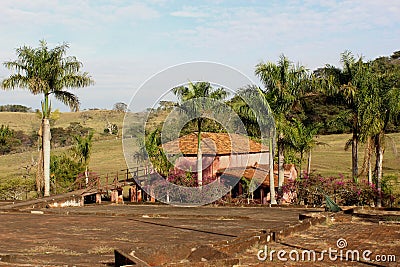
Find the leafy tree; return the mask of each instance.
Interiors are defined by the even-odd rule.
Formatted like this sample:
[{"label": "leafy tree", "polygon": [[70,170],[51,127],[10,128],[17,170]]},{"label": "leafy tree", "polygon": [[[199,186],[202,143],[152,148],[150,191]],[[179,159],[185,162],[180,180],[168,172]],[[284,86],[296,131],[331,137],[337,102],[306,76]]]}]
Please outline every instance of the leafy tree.
[{"label": "leafy tree", "polygon": [[67,191],[75,181],[78,175],[84,171],[85,169],[84,165],[81,162],[77,161],[67,153],[64,153],[60,155],[51,155],[51,163],[50,167],[52,180],[56,186],[58,192],[63,191]]},{"label": "leafy tree", "polygon": [[1,106],[0,107],[0,112],[24,112],[22,113],[32,112],[32,109],[28,107],[21,105],[3,105]]},{"label": "leafy tree", "polygon": [[2,87],[6,89],[25,88],[35,95],[41,94],[43,97],[41,104],[42,119],[41,128],[39,132],[42,138],[44,194],[46,196],[50,196],[50,125],[49,121],[51,113],[51,105],[50,96],[52,96],[66,105],[70,107],[73,112],[79,110],[79,102],[78,97],[65,89],[84,87],[94,84],[88,73],[80,73],[82,63],[72,56],[65,56],[67,50],[70,46],[65,43],[49,50],[45,41],[40,41],[40,46],[36,48],[25,46],[16,49],[17,60],[4,63],[5,67],[15,72],[2,81]]},{"label": "leafy tree", "polygon": [[1,125],[0,130],[0,153],[3,155],[9,153],[12,149],[12,147],[17,140],[14,139],[14,132],[13,130],[8,127],[10,126]]},{"label": "leafy tree", "polygon": [[[222,100],[227,97],[227,92],[222,88],[214,89],[209,82],[200,82],[193,84],[191,81],[187,87],[182,86],[174,88],[172,91],[179,99],[179,106],[184,113],[191,114],[196,114],[195,119],[197,126],[197,175],[198,183],[199,187],[202,187],[202,168],[203,170],[202,163],[201,136],[203,129],[206,114],[214,111],[209,110],[209,107],[207,107],[207,99],[218,100]],[[184,103],[191,100],[195,100],[188,105]],[[196,101],[197,98],[200,101]]]},{"label": "leafy tree", "polygon": [[29,178],[15,177],[11,177],[13,178],[8,179],[5,181],[0,182],[0,198],[4,199],[21,200],[24,193],[31,191],[34,187],[34,180]]},{"label": "leafy tree", "polygon": [[113,110],[120,112],[124,112],[128,111],[128,105],[122,102],[117,102],[119,103],[115,103],[113,107]]}]

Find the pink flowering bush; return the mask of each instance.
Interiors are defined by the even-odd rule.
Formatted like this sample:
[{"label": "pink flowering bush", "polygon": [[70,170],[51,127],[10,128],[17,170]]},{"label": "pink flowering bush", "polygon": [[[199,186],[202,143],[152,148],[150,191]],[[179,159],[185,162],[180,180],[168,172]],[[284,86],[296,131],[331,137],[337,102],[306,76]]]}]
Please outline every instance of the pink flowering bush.
[{"label": "pink flowering bush", "polygon": [[[290,193],[296,196],[292,203],[318,206],[322,206],[325,200],[325,195],[327,195],[340,205],[369,205],[373,204],[379,194],[374,184],[370,184],[366,181],[362,181],[358,183],[353,182],[351,179],[346,179],[341,174],[337,177],[332,176],[330,177],[324,177],[320,175],[310,175],[304,174],[303,179],[289,180],[283,187],[282,193]],[[383,194],[384,198],[389,196]]]}]

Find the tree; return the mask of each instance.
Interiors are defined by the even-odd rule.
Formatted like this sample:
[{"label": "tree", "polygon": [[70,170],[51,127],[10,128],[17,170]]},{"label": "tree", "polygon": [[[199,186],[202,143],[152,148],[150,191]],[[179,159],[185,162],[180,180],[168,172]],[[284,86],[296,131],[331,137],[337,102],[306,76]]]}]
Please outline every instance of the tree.
[{"label": "tree", "polygon": [[126,112],[128,109],[128,105],[122,102],[117,102],[119,103],[115,103],[113,107],[113,110],[120,112]]},{"label": "tree", "polygon": [[320,125],[315,125],[305,126],[300,120],[295,120],[293,130],[290,136],[292,145],[292,146],[300,155],[300,162],[299,167],[300,179],[302,174],[302,164],[305,153],[308,153],[307,168],[307,175],[310,176],[311,166],[311,151],[314,146],[320,143],[315,140],[315,137],[319,129]]},{"label": "tree", "polygon": [[74,138],[76,143],[72,150],[75,158],[77,158],[79,163],[83,165],[85,169],[85,172],[86,184],[88,184],[88,167],[92,150],[93,136],[93,131],[92,131],[86,136],[76,135]]},{"label": "tree", "polygon": [[29,107],[28,107],[21,105],[4,105],[0,106],[0,112],[24,112],[22,113],[32,112],[32,109]]},{"label": "tree", "polygon": [[338,119],[348,124],[352,133],[352,138],[347,142],[345,148],[352,147],[352,176],[354,181],[356,181],[358,176],[358,143],[360,140],[360,130],[361,126],[359,118],[360,106],[364,101],[362,98],[362,91],[367,87],[366,78],[367,66],[360,56],[357,60],[350,51],[346,51],[341,54],[342,69],[333,66],[327,65],[324,69],[319,72],[321,78],[325,80],[325,93],[329,95],[334,96],[340,99],[347,109],[340,114],[339,115]]},{"label": "tree", "polygon": [[78,111],[80,103],[78,97],[65,89],[85,87],[94,83],[90,76],[86,72],[82,73],[80,71],[82,63],[72,56],[65,56],[69,45],[65,43],[49,50],[46,42],[42,39],[38,48],[33,48],[26,45],[16,49],[17,60],[5,62],[4,66],[9,69],[16,72],[3,80],[2,85],[3,89],[10,89],[21,88],[29,90],[34,95],[43,94],[43,99],[41,103],[42,120],[41,127],[39,131],[42,141],[43,172],[44,188],[44,196],[50,196],[50,127],[51,103],[50,96],[52,96],[66,105],[70,107],[72,111]]},{"label": "tree", "polygon": [[285,145],[288,140],[288,136],[284,134],[287,133],[287,121],[293,117],[293,112],[301,108],[300,101],[310,87],[310,77],[306,68],[300,65],[295,65],[289,61],[289,59],[282,54],[276,64],[271,62],[265,63],[260,63],[256,65],[255,73],[261,80],[265,87],[265,97],[271,107],[275,120],[277,131],[278,163],[278,187],[281,188],[284,180],[284,153]]},{"label": "tree", "polygon": [[[377,206],[381,206],[381,198],[383,171],[383,161],[385,146],[385,137],[389,124],[397,119],[400,113],[400,67],[387,58],[379,58],[368,64],[370,72],[363,78],[368,81],[368,86],[362,92],[364,97],[364,101],[360,106],[360,117],[363,121],[361,129],[361,138],[368,140],[375,149],[376,160],[375,167],[375,171],[376,185],[378,192]],[[369,162],[369,167],[372,165]]]},{"label": "tree", "polygon": [[[190,81],[187,87],[183,86],[177,87],[172,90],[174,94],[178,97],[179,101],[179,106],[184,113],[195,115],[195,119],[197,126],[197,173],[198,185],[201,189],[202,185],[202,161],[201,138],[202,128],[206,113],[213,112],[207,109],[207,100],[222,100],[226,98],[228,94],[223,88],[213,88],[210,83],[206,82],[198,82],[194,84]],[[185,102],[189,101],[194,100],[188,105],[185,104]],[[197,98],[200,101],[196,101]]]},{"label": "tree", "polygon": [[233,101],[231,101],[231,106],[246,123],[246,127],[247,131],[251,130],[258,135],[262,143],[268,143],[269,155],[269,173],[270,195],[270,204],[277,204],[275,191],[274,168],[274,148],[275,128],[275,124],[272,111],[261,89],[255,86],[248,86],[239,90]]},{"label": "tree", "polygon": [[172,163],[168,159],[161,146],[161,130],[155,129],[149,133],[145,136],[145,140],[138,140],[139,149],[133,156],[137,161],[137,162],[145,160],[147,166],[148,160],[150,160],[154,169],[162,176],[167,177],[171,168],[172,168]]}]

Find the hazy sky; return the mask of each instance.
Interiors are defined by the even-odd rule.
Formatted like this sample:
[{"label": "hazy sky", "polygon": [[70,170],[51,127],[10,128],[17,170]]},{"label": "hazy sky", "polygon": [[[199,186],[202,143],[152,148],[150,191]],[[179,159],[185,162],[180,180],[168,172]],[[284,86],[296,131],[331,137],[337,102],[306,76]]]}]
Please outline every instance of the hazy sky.
[{"label": "hazy sky", "polygon": [[[89,72],[97,83],[93,86],[75,91],[81,101],[81,108],[111,108],[115,102],[129,102],[133,94],[144,81],[156,73],[172,65],[193,61],[210,61],[230,65],[257,81],[253,74],[255,65],[262,61],[276,61],[282,52],[295,62],[299,62],[312,70],[327,63],[338,65],[340,53],[347,49],[368,59],[390,54],[400,48],[400,1],[355,0],[349,1],[265,1],[206,0],[200,1],[167,1],[163,0],[129,1],[117,0],[113,1],[85,0],[74,1],[38,0],[1,0],[0,5],[0,62],[16,59],[15,48],[24,45],[37,47],[40,39],[45,39],[51,47],[66,41],[71,45],[68,54],[76,56],[84,65],[83,70]],[[21,104],[39,109],[41,97],[35,97],[21,90],[7,92],[0,90],[0,104]],[[0,80],[10,73],[0,65]],[[148,94],[157,94],[161,87]],[[143,106],[152,106],[143,99]],[[63,107],[54,102],[55,107]]]}]

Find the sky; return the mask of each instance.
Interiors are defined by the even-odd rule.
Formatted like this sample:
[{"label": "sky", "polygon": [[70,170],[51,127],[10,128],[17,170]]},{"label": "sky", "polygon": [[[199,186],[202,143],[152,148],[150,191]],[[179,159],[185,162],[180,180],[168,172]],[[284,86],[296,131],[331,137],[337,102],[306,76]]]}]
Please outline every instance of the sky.
[{"label": "sky", "polygon": [[[335,1],[323,0],[286,1],[246,0],[208,0],[196,1],[160,0],[128,1],[82,0],[78,1],[56,0],[1,0],[0,5],[0,63],[16,59],[15,49],[24,45],[37,47],[42,39],[46,40],[50,48],[65,42],[69,43],[68,55],[76,56],[83,64],[82,70],[88,72],[95,81],[95,85],[74,90],[81,102],[81,109],[98,108],[111,109],[116,102],[129,103],[136,91],[152,76],[165,69],[178,64],[195,61],[205,61],[228,65],[248,76],[254,83],[260,83],[254,75],[255,66],[261,62],[276,62],[282,53],[292,61],[303,65],[312,70],[327,64],[339,66],[340,53],[348,49],[358,56],[362,56],[367,60],[382,56],[388,56],[400,49],[400,1],[384,0],[380,1],[372,0]],[[40,107],[41,98],[21,89],[10,91],[0,90],[0,104],[21,104],[35,109]],[[152,98],[144,98],[135,109],[143,109],[154,104]],[[167,88],[153,88],[148,90],[148,95],[157,96]],[[0,69],[0,80],[5,78],[11,73],[1,64]],[[68,111],[61,103],[53,100],[53,107]]]}]

